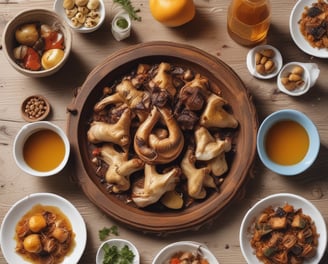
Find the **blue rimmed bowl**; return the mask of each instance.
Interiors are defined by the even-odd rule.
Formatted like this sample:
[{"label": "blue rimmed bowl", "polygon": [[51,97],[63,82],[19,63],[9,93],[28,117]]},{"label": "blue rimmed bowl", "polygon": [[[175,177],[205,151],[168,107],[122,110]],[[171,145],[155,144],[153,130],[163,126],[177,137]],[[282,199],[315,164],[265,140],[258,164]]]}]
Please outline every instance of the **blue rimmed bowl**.
[{"label": "blue rimmed bowl", "polygon": [[[260,158],[263,163],[267,168],[276,173],[282,175],[291,176],[299,174],[303,172],[309,168],[313,164],[317,157],[320,147],[320,137],[317,129],[315,125],[310,118],[300,111],[289,109],[280,110],[273,113],[266,117],[260,126],[257,137],[257,151]],[[270,159],[267,153],[265,143],[268,132],[273,125],[278,122],[288,120],[294,121],[304,127],[309,137],[309,146],[307,152],[302,160],[295,164],[291,165],[282,165],[278,164]]]}]

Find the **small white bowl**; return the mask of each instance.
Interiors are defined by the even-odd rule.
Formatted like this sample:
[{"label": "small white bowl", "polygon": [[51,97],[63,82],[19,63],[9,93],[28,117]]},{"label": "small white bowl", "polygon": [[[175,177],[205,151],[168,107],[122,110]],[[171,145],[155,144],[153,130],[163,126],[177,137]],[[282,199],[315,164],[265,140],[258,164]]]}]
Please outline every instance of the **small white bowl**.
[{"label": "small white bowl", "polygon": [[317,250],[317,254],[312,258],[304,262],[303,264],[317,264],[323,256],[325,252],[327,243],[327,229],[325,221],[319,210],[309,201],[302,197],[294,194],[286,193],[280,193],[271,195],[261,200],[251,207],[243,218],[240,229],[239,237],[241,250],[244,257],[248,263],[255,264],[261,264],[261,263],[254,254],[254,250],[250,244],[250,240],[252,236],[252,227],[256,218],[260,215],[262,211],[270,206],[274,208],[285,205],[287,203],[293,206],[295,210],[302,208],[303,213],[310,216],[316,225],[317,231],[319,234],[319,241]]},{"label": "small white bowl", "polygon": [[[295,110],[290,109],[286,109],[277,111],[266,117],[260,126],[257,136],[257,151],[261,160],[266,167],[271,170],[281,175],[291,176],[296,175],[301,173],[310,167],[316,159],[320,148],[320,137],[316,127],[312,121],[303,113]],[[309,136],[309,147],[307,152],[304,158],[299,163],[292,165],[281,165],[274,162],[267,156],[265,145],[265,141],[267,133],[272,126],[276,123],[285,120],[291,120],[297,122],[304,127],[307,132]]]},{"label": "small white bowl", "polygon": [[119,249],[123,248],[126,244],[129,248],[133,253],[135,257],[134,256],[133,264],[139,264],[140,262],[140,256],[138,251],[134,244],[133,245],[130,241],[122,239],[111,239],[104,242],[99,246],[96,257],[96,264],[102,264],[104,259],[104,252],[103,247],[106,243],[107,244],[110,246],[115,246]]},{"label": "small white bowl", "polygon": [[213,254],[207,247],[206,245],[197,242],[191,241],[179,241],[181,242],[176,242],[168,245],[159,251],[159,252],[155,257],[152,263],[153,264],[159,264],[168,263],[168,261],[175,253],[183,251],[186,252],[196,252],[199,250],[208,261],[209,263],[214,264],[219,264],[218,260],[216,258]]},{"label": "small white bowl", "polygon": [[[26,124],[22,127],[15,137],[14,142],[13,151],[14,159],[18,167],[25,172],[31,175],[41,177],[51,176],[56,174],[60,172],[66,165],[69,158],[70,152],[70,144],[68,139],[64,131],[58,126],[50,122],[46,121],[38,121],[32,123]],[[52,170],[48,171],[38,171],[32,168],[25,162],[23,154],[23,148],[26,141],[31,135],[38,131],[48,129],[53,131],[58,134],[64,143],[65,149],[65,153],[62,161],[57,167]]]},{"label": "small white bowl", "polygon": [[[299,96],[304,94],[308,92],[310,89],[315,83],[320,73],[320,69],[319,69],[317,64],[313,63],[290,62],[283,66],[283,67],[279,73],[277,80],[277,85],[280,91],[292,96]],[[286,77],[292,70],[295,66],[299,66],[303,68],[304,70],[302,77],[303,81],[304,81],[303,85],[302,85],[296,89],[292,90],[289,90],[282,84],[281,79],[282,77]]]},{"label": "small white bowl", "polygon": [[105,20],[106,14],[105,5],[103,0],[99,0],[99,4],[100,4],[97,11],[100,13],[100,18],[98,24],[93,27],[88,27],[84,26],[80,27],[75,27],[71,21],[66,14],[63,4],[64,0],[55,0],[53,8],[57,14],[59,14],[70,27],[75,31],[79,33],[90,33],[95,31],[101,27]]},{"label": "small white bowl", "polygon": [[40,204],[46,206],[54,206],[60,209],[65,216],[69,219],[75,236],[75,245],[71,253],[65,257],[61,264],[68,264],[79,263],[79,261],[84,252],[87,240],[87,232],[85,223],[81,215],[74,205],[62,197],[51,193],[34,193],[23,198],[15,203],[6,214],[1,225],[0,236],[0,243],[3,255],[7,263],[11,263],[30,264],[31,262],[23,259],[15,250],[16,246],[15,233],[15,229],[17,224],[25,214],[29,211],[36,205]]},{"label": "small white bowl", "polygon": [[[259,45],[250,50],[247,55],[246,60],[246,64],[249,71],[252,75],[260,79],[270,79],[276,76],[279,72],[282,66],[283,62],[283,60],[280,51],[274,47],[270,45]],[[256,71],[255,53],[266,49],[270,49],[274,51],[275,55],[272,60],[275,64],[275,68],[274,71],[268,74],[263,75]]]}]

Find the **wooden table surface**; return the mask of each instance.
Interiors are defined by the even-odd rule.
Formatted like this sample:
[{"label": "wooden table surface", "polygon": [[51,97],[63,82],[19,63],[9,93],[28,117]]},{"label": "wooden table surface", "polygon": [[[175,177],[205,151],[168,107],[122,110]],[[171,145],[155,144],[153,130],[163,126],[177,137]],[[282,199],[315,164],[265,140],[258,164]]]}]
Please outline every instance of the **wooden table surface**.
[{"label": "wooden table surface", "polygon": [[[302,52],[294,43],[289,33],[289,15],[296,1],[272,0],[272,22],[267,42],[280,50],[285,63],[292,61],[315,62],[320,66],[321,73],[316,84],[308,94],[300,97],[292,97],[278,92],[275,80],[259,80],[250,75],[246,67],[245,59],[249,48],[240,46],[229,37],[226,28],[226,17],[229,0],[195,0],[197,11],[195,19],[190,23],[179,28],[168,28],[155,21],[150,14],[147,0],[132,0],[134,6],[141,9],[142,22],[133,22],[133,32],[129,39],[119,42],[114,39],[110,31],[112,1],[105,0],[107,15],[104,25],[96,32],[88,34],[73,33],[73,51],[66,65],[54,76],[38,79],[28,78],[15,71],[9,64],[4,56],[4,52],[0,50],[0,217],[1,222],[6,213],[16,201],[31,193],[40,192],[51,192],[61,195],[73,203],[82,215],[87,225],[88,237],[86,249],[80,263],[94,263],[97,249],[101,242],[98,237],[98,229],[118,225],[119,237],[132,241],[140,251],[141,263],[149,264],[160,249],[171,242],[183,240],[193,240],[206,244],[215,255],[221,264],[245,263],[240,249],[238,236],[240,223],[245,213],[254,203],[268,195],[281,192],[289,192],[301,195],[316,205],[327,222],[328,216],[328,173],[328,86],[327,82],[328,70],[327,60],[312,57]],[[32,94],[42,94],[48,98],[52,106],[52,114],[48,120],[66,129],[67,114],[66,109],[73,97],[74,90],[81,85],[91,70],[103,61],[105,57],[124,47],[153,40],[166,40],[193,45],[217,57],[229,65],[241,78],[252,94],[260,122],[268,115],[277,110],[289,108],[300,110],[310,117],[317,126],[321,139],[321,149],[317,160],[309,170],[296,177],[284,177],[267,170],[257,157],[249,180],[244,189],[243,197],[232,203],[213,224],[200,230],[164,236],[149,235],[129,229],[112,220],[89,201],[76,183],[70,181],[75,169],[69,166],[59,176],[42,179],[29,176],[22,172],[15,164],[12,153],[14,138],[18,131],[25,123],[20,114],[20,105],[24,98]],[[18,12],[28,8],[52,8],[53,1],[37,0],[0,0],[0,33],[2,34],[6,23]],[[0,263],[6,262],[0,251]],[[328,263],[328,258],[326,257],[321,263]]]}]

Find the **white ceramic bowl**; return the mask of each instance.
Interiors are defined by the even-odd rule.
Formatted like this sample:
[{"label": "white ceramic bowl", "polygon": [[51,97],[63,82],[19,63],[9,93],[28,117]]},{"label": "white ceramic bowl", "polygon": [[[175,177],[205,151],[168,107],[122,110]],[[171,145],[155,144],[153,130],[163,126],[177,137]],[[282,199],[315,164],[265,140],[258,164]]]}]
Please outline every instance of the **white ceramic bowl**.
[{"label": "white ceramic bowl", "polygon": [[[288,109],[280,110],[273,113],[266,117],[260,126],[257,137],[257,151],[260,158],[264,165],[269,169],[281,175],[291,176],[296,175],[301,173],[310,167],[316,159],[320,148],[320,137],[316,127],[312,121],[304,114],[296,110]],[[297,122],[304,127],[307,132],[309,136],[309,147],[307,152],[304,158],[299,163],[292,165],[281,165],[274,162],[269,158],[266,152],[265,143],[266,135],[270,128],[276,123],[285,120],[291,120]]]},{"label": "white ceramic bowl", "polygon": [[[317,64],[313,63],[290,62],[283,66],[283,67],[279,73],[277,80],[277,85],[280,91],[292,96],[299,96],[304,94],[307,93],[310,89],[315,83],[319,75],[320,71]],[[292,69],[297,66],[301,66],[304,70],[302,77],[302,78],[304,82],[301,86],[294,90],[289,90],[282,84],[281,79],[282,77],[286,77],[292,70]]]},{"label": "white ceramic bowl", "polygon": [[303,213],[310,216],[316,225],[317,231],[319,234],[319,242],[317,250],[317,254],[312,258],[304,262],[303,264],[318,264],[320,260],[323,256],[325,252],[327,243],[327,230],[325,221],[323,217],[319,211],[311,202],[300,196],[294,194],[286,193],[279,194],[274,194],[267,197],[261,200],[251,207],[243,218],[240,229],[239,237],[241,250],[244,257],[248,263],[255,264],[263,264],[257,258],[254,254],[254,249],[251,247],[250,240],[252,236],[251,230],[255,220],[261,213],[265,209],[270,206],[274,208],[285,205],[287,203],[293,206],[295,210],[302,208]]},{"label": "white ceramic bowl", "polygon": [[[64,22],[62,18],[54,12],[50,10],[44,9],[32,9],[30,10],[25,10],[19,13],[14,17],[7,23],[3,32],[2,43],[3,49],[5,56],[13,68],[19,72],[29,77],[43,77],[51,75],[55,73],[64,66],[69,57],[71,49],[72,43],[72,39],[71,32],[69,28]],[[14,57],[14,48],[18,46],[15,37],[15,30],[21,25],[32,22],[40,22],[46,24],[50,26],[54,25],[59,28],[64,36],[64,44],[65,48],[64,52],[64,56],[60,62],[55,66],[49,69],[43,70],[34,71],[25,69],[18,65]]]},{"label": "white ceramic bowl", "polygon": [[305,7],[311,7],[313,3],[318,2],[314,0],[303,0],[301,1],[297,1],[291,12],[289,23],[290,33],[292,38],[297,46],[304,52],[310,55],[312,55],[316,57],[324,58],[328,58],[328,49],[323,48],[321,49],[315,48],[310,45],[300,31],[299,27],[299,23],[298,23],[302,16]]},{"label": "white ceramic bowl", "polygon": [[88,27],[84,26],[80,27],[75,27],[72,22],[71,19],[67,16],[64,8],[63,5],[64,0],[55,0],[53,8],[57,14],[61,16],[64,20],[75,32],[82,33],[90,33],[95,31],[100,28],[103,23],[104,23],[106,15],[105,5],[103,0],[99,0],[99,4],[98,12],[100,13],[100,17],[99,21],[96,26],[92,27]]},{"label": "white ceramic bowl", "polygon": [[[69,158],[70,152],[70,144],[68,139],[64,131],[58,126],[50,122],[46,121],[37,121],[37,122],[26,124],[22,127],[15,137],[14,142],[13,151],[14,159],[18,167],[28,174],[41,177],[50,176],[54,175],[60,172],[66,165]],[[38,171],[30,167],[25,161],[23,155],[23,148],[26,141],[32,134],[44,129],[48,129],[53,131],[58,134],[64,143],[65,149],[65,153],[63,159],[59,165],[55,168],[49,171]]]},{"label": "white ceramic bowl", "polygon": [[207,259],[210,264],[219,264],[218,260],[216,258],[210,250],[203,244],[197,242],[191,241],[179,241],[181,242],[176,242],[168,245],[159,251],[159,252],[155,257],[152,263],[153,264],[159,264],[168,263],[168,260],[176,253],[181,251],[190,252],[197,252],[197,250],[200,250],[204,257],[205,258]]},{"label": "white ceramic bowl", "polygon": [[[250,73],[251,74],[257,78],[262,79],[270,79],[276,77],[279,72],[282,66],[283,62],[283,60],[280,51],[274,47],[270,45],[259,45],[250,50],[247,55],[246,60],[246,64],[248,69]],[[255,54],[260,51],[264,50],[266,49],[270,49],[274,51],[275,55],[272,60],[275,64],[275,69],[271,73],[263,75],[259,73],[256,69]]]},{"label": "white ceramic bowl", "polygon": [[103,263],[104,255],[103,245],[108,244],[110,246],[115,246],[119,249],[123,248],[126,244],[135,256],[133,262],[133,264],[139,264],[140,262],[140,256],[138,251],[134,244],[133,245],[130,241],[122,239],[111,239],[106,241],[105,241],[99,246],[96,257],[96,264],[101,264]]},{"label": "white ceramic bowl", "polygon": [[70,264],[77,263],[83,254],[87,240],[87,234],[85,222],[77,209],[68,201],[62,197],[51,193],[34,193],[36,194],[31,194],[16,202],[10,209],[5,216],[1,225],[0,236],[0,241],[2,252],[7,263],[11,263],[30,264],[30,262],[24,259],[15,251],[16,243],[14,238],[15,234],[15,229],[18,222],[33,206],[40,204],[50,206],[54,206],[60,209],[66,217],[70,220],[75,237],[76,244],[71,254],[65,257],[62,264]]}]

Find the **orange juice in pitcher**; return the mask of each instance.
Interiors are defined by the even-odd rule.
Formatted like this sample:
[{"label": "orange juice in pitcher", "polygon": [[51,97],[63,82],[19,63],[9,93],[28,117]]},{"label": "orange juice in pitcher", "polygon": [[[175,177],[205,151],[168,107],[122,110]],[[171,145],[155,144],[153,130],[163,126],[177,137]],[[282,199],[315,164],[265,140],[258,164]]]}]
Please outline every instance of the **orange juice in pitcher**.
[{"label": "orange juice in pitcher", "polygon": [[269,0],[233,0],[229,8],[227,18],[227,23],[228,31],[230,35],[234,40],[240,44],[249,46],[254,45],[262,41],[266,38],[270,26],[271,14],[271,8]]}]

